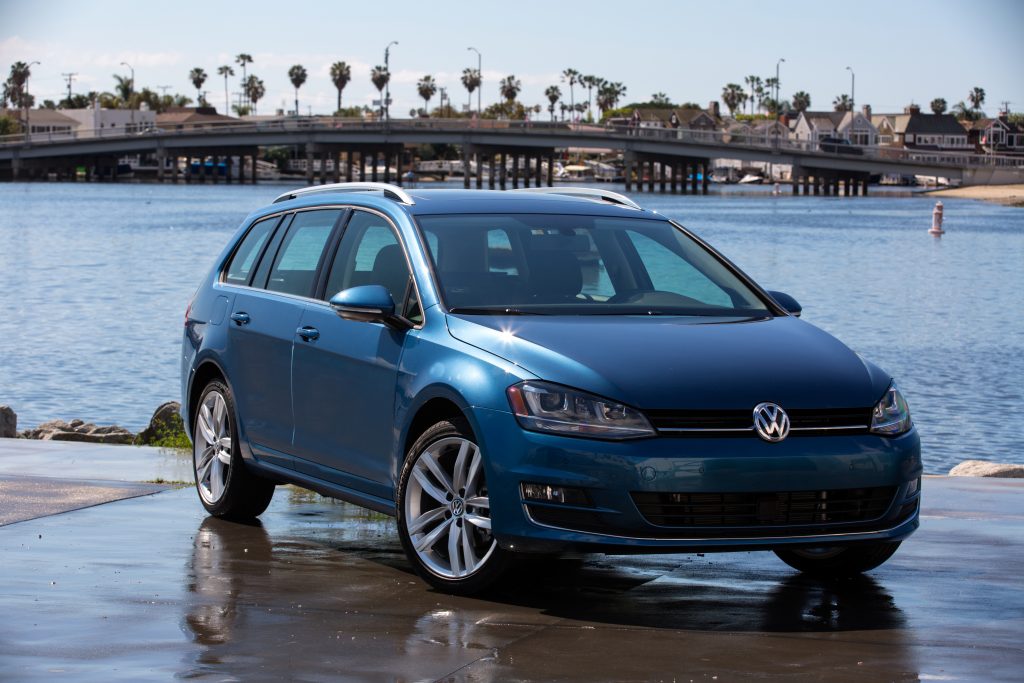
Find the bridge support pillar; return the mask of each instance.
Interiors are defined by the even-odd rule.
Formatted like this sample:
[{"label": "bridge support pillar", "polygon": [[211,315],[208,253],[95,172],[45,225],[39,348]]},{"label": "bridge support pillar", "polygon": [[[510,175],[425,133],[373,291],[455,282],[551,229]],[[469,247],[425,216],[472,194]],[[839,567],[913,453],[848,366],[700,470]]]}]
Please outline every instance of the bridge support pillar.
[{"label": "bridge support pillar", "polygon": [[646,169],[647,187],[648,192],[654,192],[655,186],[655,165],[653,160],[649,159],[645,162]]},{"label": "bridge support pillar", "polygon": [[463,185],[463,189],[469,189],[470,187],[471,152],[468,144],[463,143],[462,148]]},{"label": "bridge support pillar", "polygon": [[375,151],[371,151],[368,156],[369,160],[370,168],[370,180],[374,182],[378,182],[378,170],[377,172],[378,163],[377,156]]},{"label": "bridge support pillar", "polygon": [[802,179],[803,189],[803,195],[806,196],[810,193],[810,176],[804,175]]},{"label": "bridge support pillar", "polygon": [[495,189],[496,185],[496,173],[495,154],[492,152],[487,155],[488,171],[488,189]]},{"label": "bridge support pillar", "polygon": [[519,153],[513,153],[512,160],[512,185],[513,189],[519,189]]},{"label": "bridge support pillar", "polygon": [[314,184],[314,154],[312,145],[307,144],[305,147],[306,169],[305,176],[307,186]]},{"label": "bridge support pillar", "polygon": [[500,177],[500,190],[507,190],[507,172],[508,156],[507,152],[502,152],[500,156],[499,179]]},{"label": "bridge support pillar", "polygon": [[869,177],[863,177],[861,183],[861,196],[868,196],[868,183]]},{"label": "bridge support pillar", "polygon": [[623,153],[624,171],[624,176],[625,190],[628,192],[632,191],[634,166],[635,157],[633,153],[629,151]]},{"label": "bridge support pillar", "polygon": [[384,161],[384,183],[391,183],[391,175],[390,171],[392,158],[392,154],[390,150],[384,150],[382,154]]},{"label": "bridge support pillar", "polygon": [[709,191],[709,184],[710,180],[708,171],[709,163],[705,161],[701,163],[701,191],[702,195],[707,195]]},{"label": "bridge support pillar", "polygon": [[548,163],[546,179],[546,183],[547,187],[553,187],[554,167],[554,153],[548,155]]},{"label": "bridge support pillar", "polygon": [[251,156],[251,184],[255,185],[258,181],[258,169],[257,162],[259,158],[258,148],[255,148]]},{"label": "bridge support pillar", "polygon": [[166,156],[162,151],[156,155],[157,167],[157,180],[160,184],[164,182],[164,173],[166,162]]},{"label": "bridge support pillar", "polygon": [[221,157],[218,155],[212,155],[212,177],[211,179],[213,184],[218,184],[220,181],[220,163]]},{"label": "bridge support pillar", "polygon": [[332,151],[333,171],[333,183],[341,183],[341,163],[342,153],[340,149],[336,149]]},{"label": "bridge support pillar", "polygon": [[691,187],[691,191],[694,195],[698,192],[699,172],[699,164],[695,163],[691,163],[689,166],[689,171]]}]

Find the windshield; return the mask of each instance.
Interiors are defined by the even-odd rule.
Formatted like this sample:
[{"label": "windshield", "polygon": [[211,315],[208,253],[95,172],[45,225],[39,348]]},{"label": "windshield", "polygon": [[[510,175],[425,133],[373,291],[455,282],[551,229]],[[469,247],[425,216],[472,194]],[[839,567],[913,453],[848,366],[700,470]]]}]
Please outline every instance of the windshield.
[{"label": "windshield", "polygon": [[470,215],[424,215],[417,219],[434,266],[443,301],[452,313],[542,315],[654,315],[759,316],[768,314],[768,306],[712,254],[668,221],[594,216],[527,214],[497,215],[492,214]]}]

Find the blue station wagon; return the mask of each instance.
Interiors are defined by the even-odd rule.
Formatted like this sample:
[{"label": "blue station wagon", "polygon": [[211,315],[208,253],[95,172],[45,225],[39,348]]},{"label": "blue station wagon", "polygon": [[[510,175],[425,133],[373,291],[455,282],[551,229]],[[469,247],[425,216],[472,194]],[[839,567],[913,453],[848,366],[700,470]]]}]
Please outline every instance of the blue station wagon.
[{"label": "blue station wagon", "polygon": [[193,437],[196,488],[202,505],[214,516],[244,520],[265,512],[277,484],[290,483],[394,516],[411,565],[427,582],[444,591],[467,594],[490,588],[524,555],[572,552],[630,553],[769,550],[797,570],[828,576],[865,572],[885,562],[918,526],[921,471],[920,443],[905,400],[890,375],[804,320],[793,297],[766,291],[686,228],[615,193],[574,187],[514,191],[410,190],[379,183],[341,183],[288,192],[247,218],[203,280],[185,315],[182,367],[182,416]]}]

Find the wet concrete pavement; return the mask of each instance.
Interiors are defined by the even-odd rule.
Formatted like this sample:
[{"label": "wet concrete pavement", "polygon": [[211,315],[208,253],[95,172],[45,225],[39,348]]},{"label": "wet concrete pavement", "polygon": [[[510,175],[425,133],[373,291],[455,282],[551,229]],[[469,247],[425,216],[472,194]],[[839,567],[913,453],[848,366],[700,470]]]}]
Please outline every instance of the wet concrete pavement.
[{"label": "wet concrete pavement", "polygon": [[241,525],[206,518],[190,487],[0,527],[0,679],[102,681],[190,678],[218,680],[471,680],[729,681],[744,678],[808,681],[1021,681],[1024,668],[1024,580],[1024,481],[926,478],[923,526],[886,565],[857,581],[823,582],[798,575],[768,553],[586,558],[536,564],[523,571],[517,584],[487,599],[455,598],[430,590],[408,569],[391,519],[289,487],[279,489],[261,525]]}]

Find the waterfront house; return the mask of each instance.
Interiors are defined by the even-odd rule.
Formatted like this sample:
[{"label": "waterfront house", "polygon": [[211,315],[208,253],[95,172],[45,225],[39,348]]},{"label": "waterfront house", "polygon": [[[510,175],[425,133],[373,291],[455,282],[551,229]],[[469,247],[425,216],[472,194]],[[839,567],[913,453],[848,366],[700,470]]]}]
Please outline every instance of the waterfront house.
[{"label": "waterfront house", "polygon": [[86,138],[140,134],[153,129],[156,124],[156,114],[147,108],[141,109],[110,109],[100,107],[98,103],[91,107],[61,110],[61,113],[77,122],[77,137]]},{"label": "waterfront house", "polygon": [[776,145],[789,139],[790,133],[788,125],[782,121],[778,120],[772,121],[763,121],[752,127],[751,134],[755,143],[762,144]]},{"label": "waterfront house", "polygon": [[924,114],[917,105],[910,105],[900,114],[876,114],[871,116],[871,120],[878,131],[879,145],[912,149],[945,151],[966,151],[970,149],[967,133],[955,117],[949,114]]},{"label": "waterfront house", "polygon": [[975,121],[966,121],[960,122],[967,134],[969,147],[979,153],[1014,154],[1024,154],[1024,131],[1016,124],[1009,121],[1008,114],[1004,112],[995,118],[982,118]]},{"label": "waterfront house", "polygon": [[233,123],[240,123],[239,119],[218,113],[214,107],[178,107],[170,108],[156,116],[156,125],[163,130],[184,130],[220,126]]},{"label": "waterfront house", "polygon": [[[823,138],[837,138],[847,140],[853,145],[877,145],[878,131],[869,118],[862,112],[820,112],[805,111],[800,114],[792,133],[792,140],[803,142],[813,150]],[[865,111],[870,112],[866,107]]]},{"label": "waterfront house", "polygon": [[[60,137],[70,137],[78,127],[78,122],[59,111],[47,109],[29,109],[28,114],[28,126],[31,139],[36,140],[42,140]],[[5,116],[15,119],[19,124],[24,126],[26,111],[22,109],[0,109],[0,116]]]}]

